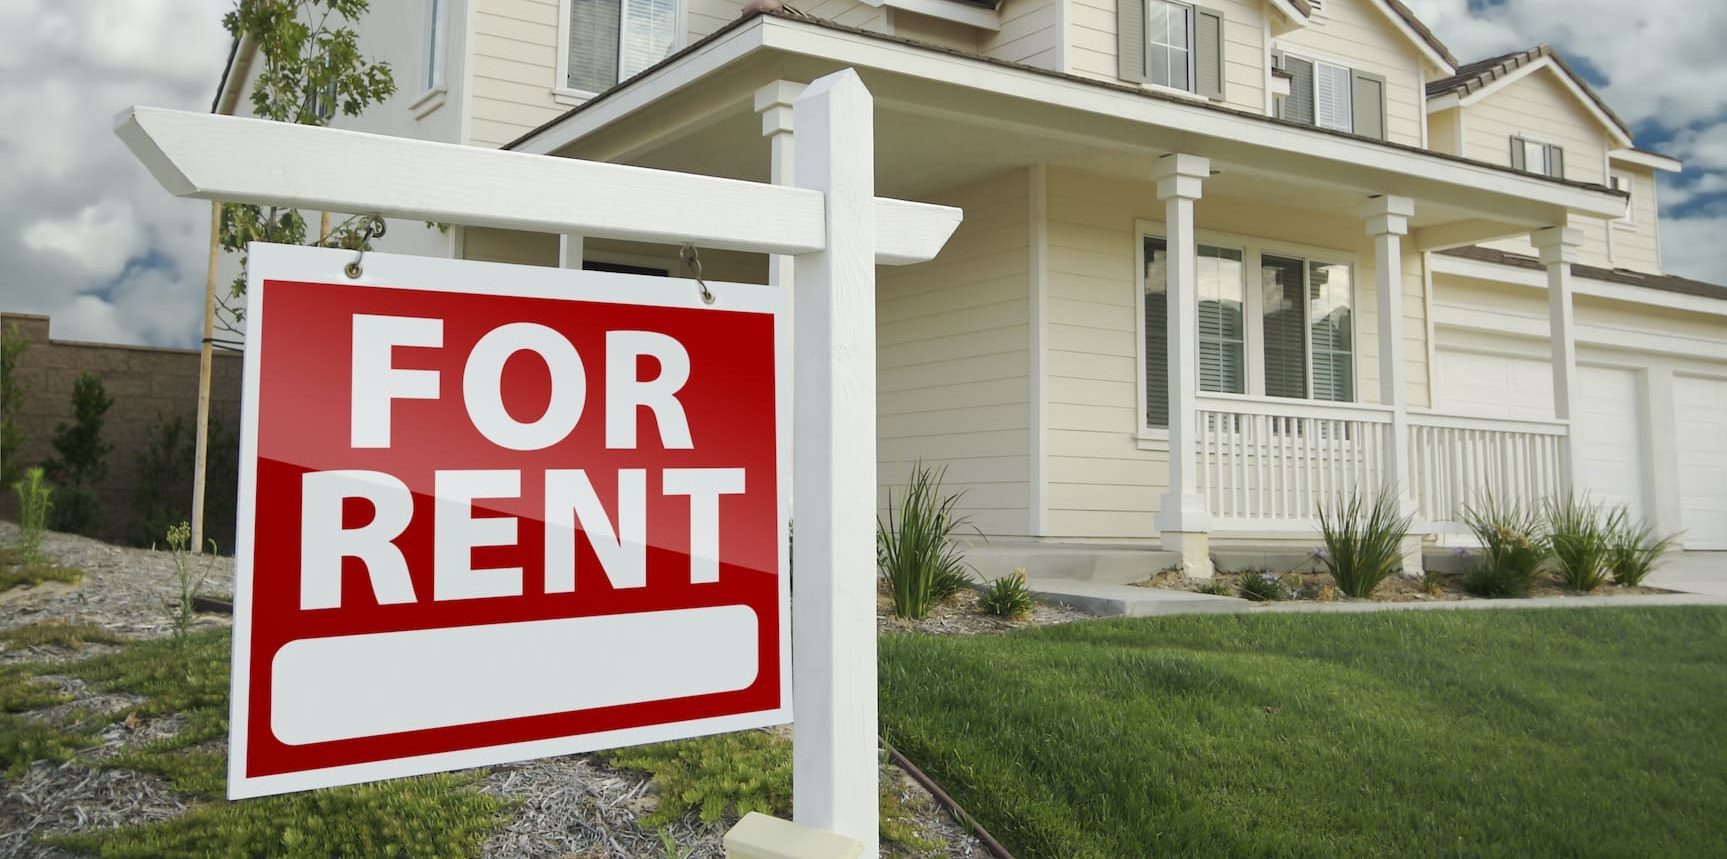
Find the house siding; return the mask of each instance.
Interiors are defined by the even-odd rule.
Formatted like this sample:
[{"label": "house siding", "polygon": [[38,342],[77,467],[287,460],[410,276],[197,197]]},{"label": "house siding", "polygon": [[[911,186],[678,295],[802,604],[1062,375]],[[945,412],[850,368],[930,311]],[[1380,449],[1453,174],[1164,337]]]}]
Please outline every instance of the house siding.
[{"label": "house siding", "polygon": [[1063,36],[1060,30],[1060,9],[1057,4],[1066,0],[1006,0],[999,9],[1001,29],[993,33],[984,32],[980,43],[984,53],[994,58],[1060,71],[1058,57]]},{"label": "house siding", "polygon": [[964,207],[967,217],[936,260],[922,265],[878,268],[877,336],[878,344],[878,476],[884,509],[888,491],[897,493],[916,461],[947,468],[944,490],[963,493],[962,509],[985,535],[1029,535],[1030,414],[1029,177],[1023,169],[939,194],[934,201]]},{"label": "house siding", "polygon": [[1628,166],[1615,166],[1614,172],[1628,174],[1632,181],[1630,204],[1633,216],[1631,222],[1611,222],[1610,257],[1612,266],[1650,273],[1662,273],[1659,238],[1657,183],[1653,172],[1647,168]]},{"label": "house siding", "polygon": [[[1140,449],[1136,366],[1141,359],[1136,320],[1136,221],[1162,222],[1165,212],[1152,184],[1068,170],[1050,170],[1048,256],[1048,528],[1050,536],[1088,538],[1140,538],[1156,536],[1153,515],[1167,486],[1167,452]],[[1283,211],[1248,201],[1206,198],[1196,204],[1197,229],[1330,249],[1355,258],[1358,397],[1365,402],[1378,402],[1378,341],[1372,246],[1359,219]],[[1420,256],[1412,253],[1404,255],[1403,280],[1406,398],[1411,407],[1429,406],[1425,303]]]},{"label": "house siding", "polygon": [[555,99],[559,14],[558,0],[470,0],[475,4],[473,12],[473,49],[469,68],[470,116],[467,144],[497,148],[570,109]]},{"label": "house siding", "polygon": [[1413,146],[1424,145],[1423,128],[1426,121],[1423,71],[1428,63],[1419,50],[1371,0],[1328,0],[1322,11],[1305,27],[1279,35],[1273,41],[1277,49],[1326,61],[1345,64],[1356,70],[1382,76],[1385,80],[1385,122],[1388,141]]}]

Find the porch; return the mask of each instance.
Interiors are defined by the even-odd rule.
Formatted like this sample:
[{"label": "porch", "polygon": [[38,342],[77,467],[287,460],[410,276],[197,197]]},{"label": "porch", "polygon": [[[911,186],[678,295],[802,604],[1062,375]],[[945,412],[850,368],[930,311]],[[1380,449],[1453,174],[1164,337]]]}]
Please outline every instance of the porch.
[{"label": "porch", "polygon": [[[517,144],[520,149],[758,180],[791,181],[791,103],[802,82],[839,67],[856,67],[876,97],[877,193],[963,206],[967,219],[936,261],[878,271],[878,459],[884,499],[917,460],[946,467],[948,489],[965,493],[965,511],[990,538],[1165,547],[1194,574],[1208,574],[1211,538],[1312,541],[1318,506],[1352,492],[1390,491],[1416,517],[1422,534],[1406,547],[1406,570],[1418,570],[1421,541],[1454,532],[1463,505],[1485,493],[1536,499],[1570,485],[1569,422],[1575,367],[1570,302],[1571,215],[1612,215],[1623,201],[1612,193],[1159,96],[799,21],[763,17],[687,52]],[[1433,413],[1428,250],[1528,234],[1541,244],[1549,287],[1555,396],[1552,420],[1503,421]],[[505,239],[532,244],[535,262],[626,265],[678,272],[677,249],[549,237],[470,237],[470,254]],[[790,261],[703,250],[708,277],[788,284]],[[1218,275],[1220,260],[1234,254],[1231,276]]]}]

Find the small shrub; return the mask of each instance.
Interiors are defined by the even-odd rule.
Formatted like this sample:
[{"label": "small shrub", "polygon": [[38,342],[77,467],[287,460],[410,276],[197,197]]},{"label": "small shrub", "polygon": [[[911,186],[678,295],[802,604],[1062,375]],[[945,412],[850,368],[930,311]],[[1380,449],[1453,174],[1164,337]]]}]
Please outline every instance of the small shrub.
[{"label": "small shrub", "polygon": [[1224,596],[1235,596],[1235,591],[1229,583],[1218,578],[1211,579],[1201,580],[1195,585],[1195,592],[1211,595]]},{"label": "small shrub", "polygon": [[942,604],[950,601],[953,597],[970,589],[974,580],[969,572],[958,566],[950,568],[944,567],[938,571],[931,585],[931,594],[932,604]]},{"label": "small shrub", "polygon": [[1568,588],[1580,592],[1589,592],[1603,584],[1610,578],[1609,558],[1611,546],[1610,533],[1621,526],[1625,515],[1622,507],[1604,515],[1600,507],[1583,498],[1572,496],[1550,502],[1546,507],[1549,538],[1557,571]]},{"label": "small shrub", "polygon": [[1619,518],[1609,537],[1609,554],[1608,563],[1614,583],[1626,587],[1635,587],[1640,585],[1674,546],[1678,535],[1657,536],[1652,526],[1645,522],[1634,522],[1627,515]]},{"label": "small shrub", "polygon": [[1036,606],[1023,569],[1016,569],[1011,573],[993,580],[986,585],[980,598],[980,604],[987,613],[1010,620],[1029,616]]},{"label": "small shrub", "polygon": [[761,731],[745,731],[706,737],[619,749],[601,754],[610,766],[650,773],[659,787],[659,806],[640,821],[644,827],[655,828],[673,823],[693,811],[703,823],[715,823],[753,811],[782,817],[790,813],[792,759],[790,743],[781,736]]},{"label": "small shrub", "polygon": [[1435,569],[1425,569],[1423,576],[1423,591],[1431,596],[1442,596],[1446,590],[1446,578],[1444,574]]},{"label": "small shrub", "polygon": [[43,463],[50,477],[66,489],[54,512],[53,527],[60,531],[84,534],[93,533],[100,524],[100,506],[87,489],[107,476],[105,458],[113,447],[101,439],[106,414],[113,404],[98,374],[86,370],[75,382],[72,396],[75,418],[73,425],[61,424],[56,428],[52,442],[58,456]]},{"label": "small shrub", "polygon": [[891,586],[894,614],[903,618],[922,619],[941,598],[941,590],[953,587],[955,577],[963,578],[965,565],[953,536],[970,522],[955,512],[960,495],[942,496],[941,485],[946,469],[932,469],[920,463],[915,464],[908,484],[897,510],[890,490],[886,521],[878,520],[878,565]]},{"label": "small shrub", "polygon": [[37,467],[26,470],[24,479],[12,485],[19,501],[19,525],[16,546],[20,559],[25,563],[39,562],[41,558],[41,540],[52,505],[53,487],[46,482],[44,468]]},{"label": "small shrub", "polygon": [[1287,595],[1282,582],[1268,570],[1252,569],[1244,571],[1236,586],[1240,596],[1251,601],[1270,601],[1286,599]]},{"label": "small shrub", "polygon": [[1320,558],[1340,592],[1355,598],[1367,598],[1383,580],[1401,567],[1401,545],[1411,526],[1413,516],[1398,514],[1396,500],[1382,491],[1369,504],[1360,495],[1353,495],[1330,506],[1322,505],[1319,511],[1320,528],[1326,548]]},{"label": "small shrub", "polygon": [[1535,509],[1489,497],[1478,503],[1465,507],[1464,520],[1482,546],[1481,557],[1465,576],[1462,586],[1471,594],[1487,598],[1528,597],[1551,550],[1540,515]]},{"label": "small shrub", "polygon": [[18,358],[30,345],[15,323],[7,328],[0,340],[0,483],[10,485],[19,479],[21,474],[17,455],[22,443],[21,434],[16,426],[15,416],[21,407],[26,388],[16,377]]}]

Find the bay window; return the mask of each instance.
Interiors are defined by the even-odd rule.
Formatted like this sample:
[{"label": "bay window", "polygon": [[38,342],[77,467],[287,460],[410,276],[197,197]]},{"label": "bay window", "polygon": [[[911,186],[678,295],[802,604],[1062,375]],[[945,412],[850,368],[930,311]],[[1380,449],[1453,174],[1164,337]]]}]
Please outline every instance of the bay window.
[{"label": "bay window", "polygon": [[598,93],[630,78],[667,57],[675,47],[679,8],[678,0],[562,0],[565,50],[561,59],[561,87],[583,93]]},{"label": "bay window", "polygon": [[[1246,241],[1233,247],[1202,243],[1197,246],[1196,289],[1198,328],[1199,388],[1202,392],[1350,402],[1356,397],[1353,274],[1350,263],[1279,250]],[[1148,430],[1168,427],[1168,250],[1165,238],[1149,235],[1143,238],[1143,326],[1144,414]]]}]

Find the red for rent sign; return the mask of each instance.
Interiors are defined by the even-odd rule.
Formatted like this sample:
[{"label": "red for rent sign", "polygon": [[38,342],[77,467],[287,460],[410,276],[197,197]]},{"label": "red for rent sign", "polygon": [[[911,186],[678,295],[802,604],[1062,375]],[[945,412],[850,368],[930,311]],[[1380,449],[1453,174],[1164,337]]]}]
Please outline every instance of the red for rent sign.
[{"label": "red for rent sign", "polygon": [[786,485],[782,291],[762,286],[711,284],[718,301],[708,306],[694,281],[370,254],[357,281],[342,274],[351,252],[259,245],[251,249],[235,608],[229,796],[240,798],[782,723],[790,721]]}]

